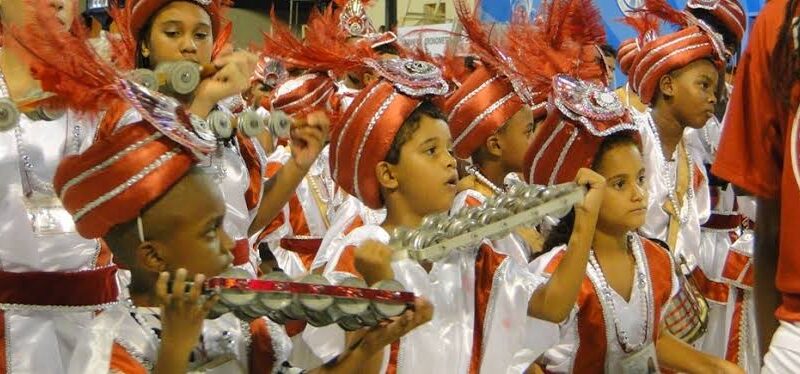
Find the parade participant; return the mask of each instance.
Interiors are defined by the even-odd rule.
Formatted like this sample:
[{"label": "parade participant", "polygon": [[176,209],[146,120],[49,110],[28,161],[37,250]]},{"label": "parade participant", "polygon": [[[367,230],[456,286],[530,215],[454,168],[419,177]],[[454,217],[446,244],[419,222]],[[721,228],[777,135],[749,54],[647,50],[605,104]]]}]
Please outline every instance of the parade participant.
[{"label": "parade participant", "polygon": [[[636,233],[637,229],[644,224],[647,210],[647,195],[644,164],[641,153],[637,126],[614,94],[604,87],[559,75],[554,81],[554,91],[551,97],[558,110],[552,111],[536,134],[526,157],[527,178],[531,184],[556,184],[568,181],[583,168],[589,167],[605,179],[606,186],[599,200],[599,212],[588,255],[589,261],[573,312],[559,325],[561,339],[558,345],[547,351],[539,361],[549,373],[579,372],[646,373],[657,372],[658,367],[692,373],[722,372],[727,373],[744,373],[732,363],[698,352],[663,329],[661,322],[670,299],[678,292],[679,285],[671,255],[666,249]],[[582,230],[580,216],[585,213],[577,210],[560,221],[547,238],[545,253],[530,265],[537,273],[550,274],[561,266],[572,249],[574,230]]]},{"label": "parade participant", "polygon": [[[433,263],[418,263],[412,260],[403,260],[389,264],[391,253],[380,246],[357,248],[368,241],[387,242],[391,230],[417,228],[425,216],[445,213],[452,205],[456,190],[455,160],[450,153],[451,137],[443,116],[432,102],[437,96],[447,92],[447,85],[434,65],[420,61],[396,59],[381,61],[377,66],[381,79],[364,89],[348,108],[331,136],[331,168],[337,184],[372,209],[386,207],[387,217],[380,225],[364,225],[350,232],[330,258],[324,273],[333,281],[355,275],[370,283],[383,279],[395,278],[408,287],[429,297],[439,311],[431,323],[411,334],[388,354],[388,370],[402,372],[503,372],[522,363],[526,367],[553,340],[552,326],[544,325],[533,335],[523,328],[528,314],[549,320],[559,320],[566,317],[579,284],[579,277],[569,278],[568,273],[582,274],[585,264],[580,262],[580,252],[589,248],[584,236],[591,234],[591,213],[587,214],[586,231],[576,235],[574,260],[550,283],[542,285],[515,261],[495,251],[488,245],[477,246],[470,251],[455,251],[444,259]],[[590,185],[591,190],[583,204],[588,211],[593,211],[592,198],[598,195],[599,182],[590,175],[579,178],[578,183]],[[324,349],[332,348],[312,345],[325,358]]]},{"label": "parade participant", "polygon": [[[67,209],[74,215],[79,233],[86,237],[104,237],[115,255],[129,265],[133,279],[127,308],[105,312],[118,314],[119,320],[109,364],[106,360],[96,360],[88,372],[98,372],[105,363],[113,373],[181,373],[190,370],[229,370],[254,373],[288,372],[292,367],[287,361],[292,346],[283,328],[262,317],[248,323],[237,320],[232,314],[225,314],[208,324],[203,320],[219,298],[203,296],[203,283],[206,278],[219,275],[232,264],[234,242],[223,229],[226,204],[213,176],[206,169],[195,166],[206,155],[203,149],[176,143],[176,128],[189,125],[184,123],[173,123],[174,127],[164,132],[146,121],[138,121],[100,139],[82,154],[64,159],[55,176],[55,189],[63,195]],[[409,311],[395,321],[366,332],[362,340],[328,365],[312,372],[348,373],[356,370],[362,362],[405,333],[431,318],[430,305],[418,300],[415,312]],[[102,351],[102,340],[88,344],[96,351]],[[191,279],[194,283],[188,291],[185,286]]]},{"label": "parade participant", "polygon": [[[206,5],[189,1],[142,0],[126,4],[126,16],[119,26],[123,34],[135,47],[134,59],[138,68],[153,68],[165,62],[188,60],[204,65],[213,64],[219,69],[213,76],[203,80],[191,98],[180,98],[188,103],[193,113],[204,119],[223,99],[239,94],[247,89],[249,76],[254,69],[255,56],[243,51],[225,53],[222,29],[224,4],[215,0]],[[229,139],[222,139],[221,156],[215,157],[210,166],[215,169],[228,206],[225,224],[228,231],[236,240],[235,264],[244,267],[253,274],[257,274],[259,255],[248,238],[260,232],[280,211],[310,168],[323,146],[324,136],[327,131],[327,121],[310,120],[304,117],[297,120],[290,136],[296,139],[289,161],[268,181],[264,183],[266,156],[261,147],[238,131]],[[106,122],[113,122],[114,116],[107,116]],[[316,125],[307,125],[311,121],[315,121]],[[123,117],[123,121],[131,120]]]},{"label": "parade participant", "polygon": [[[453,138],[455,156],[461,159],[470,159],[472,164],[466,168],[467,175],[459,181],[459,190],[452,211],[456,212],[467,207],[480,205],[488,199],[506,189],[505,180],[509,174],[521,173],[524,154],[537,122],[541,122],[546,114],[547,93],[538,92],[531,95],[525,86],[518,84],[520,71],[516,68],[532,57],[510,53],[509,49],[515,47],[505,43],[492,43],[490,36],[474,15],[463,7],[457,7],[459,19],[470,43],[470,49],[478,56],[474,70],[461,80],[460,85],[444,100],[443,109],[448,115],[447,121]],[[534,228],[518,228],[514,233],[505,238],[493,242],[493,248],[522,263],[528,263],[532,253],[541,250],[542,238]],[[464,64],[463,60],[454,60],[454,64]]]},{"label": "parade participant", "polygon": [[[339,28],[328,29],[320,25],[323,19],[331,18],[333,12],[332,8],[327,8],[324,14],[314,13],[309,21],[309,35],[304,41],[292,34],[289,27],[273,16],[272,21],[272,32],[264,35],[263,53],[272,57],[291,67],[305,70],[302,75],[287,79],[278,86],[271,97],[270,107],[275,113],[279,112],[290,120],[301,117],[307,112],[317,108],[327,113],[332,118],[337,118],[345,106],[334,77],[349,71],[366,69],[361,61],[379,57],[370,46],[349,44]],[[277,261],[278,266],[292,276],[309,272],[326,233],[335,222],[340,208],[345,206],[348,214],[358,215],[358,210],[350,196],[336,186],[330,174],[328,163],[328,147],[326,146],[281,212],[259,236],[259,241],[267,244]],[[267,178],[288,160],[293,144],[279,146],[269,158],[267,166]]]},{"label": "parade participant", "polygon": [[[117,301],[116,267],[112,265],[109,251],[101,241],[81,238],[75,231],[74,225],[52,186],[52,180],[57,164],[63,157],[82,151],[91,139],[94,128],[92,121],[70,112],[51,121],[22,114],[17,118],[6,112],[0,134],[0,203],[3,207],[0,213],[0,317],[0,373],[65,373],[75,362],[73,356],[75,344],[92,336],[94,324],[93,314]],[[2,46],[0,50],[0,100],[10,105],[42,96],[41,83],[30,73],[30,67],[23,57],[25,47],[12,37],[11,31],[29,22],[35,13],[19,0],[0,1],[0,30],[4,31]],[[71,2],[52,1],[45,7],[58,15],[58,32],[66,32],[65,27],[72,25],[75,8]]]},{"label": "parade participant", "polygon": [[[670,249],[685,276],[698,267],[706,273],[713,267],[718,255],[701,247],[700,225],[707,220],[710,208],[709,203],[708,181],[700,155],[692,151],[700,146],[692,143],[696,138],[689,136],[687,129],[701,129],[714,113],[724,50],[723,43],[714,32],[701,24],[689,25],[686,15],[673,9],[665,1],[649,0],[645,17],[657,17],[684,27],[678,31],[658,37],[654,29],[639,28],[638,53],[626,72],[633,89],[650,108],[648,112],[635,118],[640,123],[648,192],[649,196],[647,217],[640,231],[645,237],[662,240]],[[669,309],[666,321],[672,332],[694,342],[703,332],[702,326],[707,322],[707,301],[693,290],[693,282],[685,282],[680,295]],[[644,22],[639,25],[652,26],[658,22]]]},{"label": "parade participant", "polygon": [[[709,186],[711,209],[709,220],[701,226],[702,250],[711,254],[714,260],[710,268],[696,269],[693,275],[701,291],[709,302],[709,321],[708,330],[698,346],[703,351],[739,364],[750,372],[758,371],[761,366],[756,338],[755,314],[752,292],[752,276],[747,275],[752,265],[752,236],[745,235],[752,222],[739,212],[739,206],[753,204],[753,199],[735,194],[733,185],[709,175]],[[689,130],[698,139],[693,143],[703,145],[698,149],[691,150],[701,156],[707,173],[714,162],[723,128],[720,121],[724,115],[732,88],[728,77],[735,69],[736,59],[745,30],[747,21],[743,6],[736,0],[723,0],[711,2],[692,0],[687,3],[686,10],[696,17],[698,22],[704,22],[721,35],[727,51],[726,79],[722,82],[716,112],[702,129]]]},{"label": "parade participant", "polygon": [[[797,260],[794,235],[789,225],[797,221],[798,163],[796,144],[797,128],[796,111],[798,99],[796,66],[798,45],[796,26],[798,14],[798,1],[783,0],[767,2],[752,27],[747,47],[738,64],[731,98],[724,122],[724,129],[712,172],[716,175],[742,188],[758,197],[758,208],[754,254],[755,291],[760,349],[769,351],[764,358],[763,373],[793,372],[800,368],[800,355],[797,350],[799,311],[796,266]],[[751,139],[762,139],[755,143]],[[778,291],[782,298],[777,299]]]},{"label": "parade participant", "polygon": [[[61,163],[54,179],[54,188],[73,220],[79,235],[88,238],[104,238],[120,261],[127,264],[132,273],[130,309],[106,311],[97,318],[105,323],[101,333],[79,342],[74,359],[81,361],[69,369],[74,372],[113,372],[140,373],[149,371],[171,373],[210,369],[258,372],[276,371],[288,353],[288,341],[282,328],[259,318],[251,325],[241,324],[228,313],[208,324],[202,321],[217,298],[206,300],[200,296],[204,277],[218,275],[231,265],[233,242],[224,230],[226,204],[208,168],[198,166],[216,154],[219,144],[207,125],[176,99],[146,89],[125,79],[116,68],[108,65],[87,46],[87,30],[79,27],[70,33],[58,33],[58,22],[53,12],[39,12],[23,31],[15,33],[15,40],[42,42],[25,51],[35,73],[55,80],[44,87],[62,95],[65,105],[90,114],[126,102],[137,110],[142,119],[97,133],[96,141],[81,154],[68,157]],[[353,357],[348,353],[320,371],[351,372],[363,360],[410,329],[430,318],[430,307],[418,301],[419,314],[408,313],[395,322],[375,329],[364,334],[364,346],[354,345]],[[70,46],[70,54],[58,62],[51,58],[58,50],[47,47],[53,45]],[[175,272],[173,295],[167,295],[166,287],[170,272]],[[183,285],[188,276],[196,282],[191,291],[185,292]],[[32,6],[42,9],[43,1],[31,1]],[[163,315],[148,308],[159,306],[165,311]],[[111,352],[112,339],[116,344]]]}]

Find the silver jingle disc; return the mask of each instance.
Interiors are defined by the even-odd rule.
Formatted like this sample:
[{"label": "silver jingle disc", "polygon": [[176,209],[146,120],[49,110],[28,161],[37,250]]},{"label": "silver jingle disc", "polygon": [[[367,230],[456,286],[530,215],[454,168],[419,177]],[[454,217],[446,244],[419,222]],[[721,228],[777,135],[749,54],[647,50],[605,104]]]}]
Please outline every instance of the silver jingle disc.
[{"label": "silver jingle disc", "polygon": [[232,136],[233,132],[233,128],[230,116],[222,111],[215,110],[210,113],[207,118],[206,121],[209,125],[217,138],[218,139],[228,139]]},{"label": "silver jingle disc", "polygon": [[220,302],[216,302],[212,307],[206,317],[206,319],[215,319],[231,311],[230,310],[230,309],[222,303]]},{"label": "silver jingle disc", "polygon": [[361,329],[363,326],[359,320],[358,316],[349,316],[341,319],[336,322],[343,330],[348,331],[355,331]]},{"label": "silver jingle disc", "polygon": [[277,111],[271,112],[267,126],[269,130],[273,135],[275,137],[281,139],[288,139],[290,136],[291,127],[292,123],[292,119],[282,111]]},{"label": "silver jingle disc", "polygon": [[240,131],[247,137],[254,137],[260,134],[264,131],[264,123],[262,117],[252,110],[246,110],[238,115],[237,120],[237,126]]},{"label": "silver jingle disc", "polygon": [[187,61],[181,61],[165,64],[164,71],[167,75],[166,81],[167,89],[181,95],[186,95],[191,93],[196,89],[199,84],[201,79],[199,66],[195,63]]},{"label": "silver jingle disc", "polygon": [[[254,301],[257,295],[253,292],[233,289],[221,289],[219,293],[220,295],[220,299],[227,307],[238,307],[249,304]],[[246,279],[250,278],[249,273],[245,270],[233,267],[220,274],[220,277]]]},{"label": "silver jingle disc", "polygon": [[[271,310],[279,311],[288,308],[292,303],[293,296],[289,293],[277,292],[266,292],[264,293],[259,293],[259,302],[267,308]],[[289,276],[282,272],[271,272],[261,277],[262,280],[281,281],[287,282],[291,281]]]},{"label": "silver jingle disc", "polygon": [[[298,296],[298,300],[303,307],[308,311],[322,312],[326,309],[333,305],[334,301],[333,297],[325,295],[318,295],[300,294]],[[324,277],[318,274],[309,274],[298,280],[303,283],[325,285],[330,285],[330,282]]]},{"label": "silver jingle disc", "polygon": [[238,318],[239,320],[247,322],[251,322],[256,319],[260,317],[258,316],[254,316],[249,313],[244,309],[237,309],[233,311],[234,316]]},{"label": "silver jingle disc", "polygon": [[229,307],[233,308],[237,308],[248,305],[256,300],[257,296],[255,292],[230,289],[226,290],[220,290],[220,301]]},{"label": "silver jingle disc", "polygon": [[285,324],[288,319],[287,318],[282,312],[278,311],[271,311],[266,314],[266,317],[273,321],[274,322],[281,325]]},{"label": "silver jingle disc", "polygon": [[5,99],[0,99],[0,132],[8,131],[12,129],[18,125],[20,116],[19,111],[14,103],[11,100],[3,98]]},{"label": "silver jingle disc", "polygon": [[294,320],[305,320],[306,318],[305,310],[299,302],[295,296],[290,305],[280,311],[286,316],[287,319]]},{"label": "silver jingle disc", "polygon": [[[335,298],[335,306],[345,314],[350,315],[357,315],[363,313],[368,309],[370,304],[369,300],[364,299],[344,298]],[[364,288],[368,287],[364,280],[354,277],[348,277],[340,282],[338,285],[342,286]]]},{"label": "silver jingle disc", "polygon": [[375,310],[374,305],[371,304],[369,309],[362,314],[358,315],[357,319],[360,325],[370,327],[376,326],[380,323],[380,319],[377,311]]},{"label": "silver jingle disc", "polygon": [[[386,319],[400,315],[406,310],[407,306],[403,303],[397,303],[377,301],[373,300],[372,304],[375,310],[379,315],[381,317]],[[404,291],[403,285],[399,282],[390,278],[389,280],[383,280],[373,285],[372,288],[375,289],[390,291]]]},{"label": "silver jingle disc", "polygon": [[335,322],[333,318],[325,311],[317,311],[306,308],[305,310],[306,316],[306,321],[310,324],[315,327],[322,327],[330,325]]},{"label": "silver jingle disc", "polygon": [[255,301],[242,308],[247,310],[251,314],[259,316],[264,316],[268,314],[271,310],[264,305],[258,300],[253,300]]},{"label": "silver jingle disc", "polygon": [[148,89],[156,91],[159,87],[158,80],[156,74],[152,70],[140,68],[132,71],[128,73],[128,79],[138,84],[143,86]]},{"label": "silver jingle disc", "polygon": [[56,108],[38,107],[37,109],[31,112],[26,112],[24,113],[27,117],[33,121],[52,121],[58,119],[62,117],[66,114],[66,110],[63,108]]}]

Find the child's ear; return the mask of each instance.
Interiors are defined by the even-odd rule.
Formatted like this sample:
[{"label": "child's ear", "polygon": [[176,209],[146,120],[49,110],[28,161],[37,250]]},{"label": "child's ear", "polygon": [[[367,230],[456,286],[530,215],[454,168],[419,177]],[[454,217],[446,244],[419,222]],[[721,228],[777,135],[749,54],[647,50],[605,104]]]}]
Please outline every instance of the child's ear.
[{"label": "child's ear", "polygon": [[393,190],[398,188],[399,183],[397,179],[395,168],[396,166],[389,163],[390,162],[382,161],[376,165],[375,170],[376,175],[379,183],[382,188],[389,190]]},{"label": "child's ear", "polygon": [[138,246],[135,250],[135,260],[139,266],[148,271],[157,273],[165,271],[167,268],[167,264],[165,260],[164,253],[165,247],[159,244],[151,241],[145,241]]},{"label": "child's ear", "polygon": [[675,84],[674,77],[670,74],[664,74],[659,80],[659,89],[663,96],[667,97],[671,97],[675,95],[675,91],[674,82]]},{"label": "child's ear", "polygon": [[502,154],[502,148],[500,144],[500,140],[496,133],[488,137],[485,142],[485,146],[487,150],[488,154],[494,157],[500,157]]}]

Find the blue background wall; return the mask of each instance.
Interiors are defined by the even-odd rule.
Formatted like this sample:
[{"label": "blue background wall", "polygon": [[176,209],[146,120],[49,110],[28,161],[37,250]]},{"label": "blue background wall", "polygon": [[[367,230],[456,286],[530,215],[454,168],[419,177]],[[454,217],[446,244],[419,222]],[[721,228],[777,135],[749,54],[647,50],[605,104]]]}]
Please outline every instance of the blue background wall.
[{"label": "blue background wall", "polygon": [[[630,28],[615,21],[623,16],[623,7],[635,8],[642,5],[643,0],[594,0],[601,12],[606,28],[608,43],[616,47],[622,41],[634,36],[634,31]],[[508,22],[512,9],[518,6],[523,6],[535,10],[541,0],[481,0],[480,5],[481,16],[487,22]],[[751,20],[755,17],[763,5],[764,0],[741,0]],[[685,5],[687,0],[666,0],[681,10]],[[617,71],[617,83],[623,83],[625,78]]]}]

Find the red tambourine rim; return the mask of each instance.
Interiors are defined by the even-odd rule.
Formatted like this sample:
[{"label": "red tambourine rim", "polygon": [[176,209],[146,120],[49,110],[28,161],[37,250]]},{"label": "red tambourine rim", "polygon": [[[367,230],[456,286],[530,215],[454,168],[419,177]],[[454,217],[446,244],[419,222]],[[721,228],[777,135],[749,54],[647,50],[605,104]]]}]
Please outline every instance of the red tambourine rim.
[{"label": "red tambourine rim", "polygon": [[364,288],[341,286],[323,285],[295,282],[290,282],[266,280],[233,278],[216,277],[209,279],[206,283],[206,287],[210,289],[232,290],[256,292],[281,292],[298,294],[321,295],[343,298],[375,300],[383,302],[412,304],[416,298],[412,292],[398,291],[392,291]]}]

